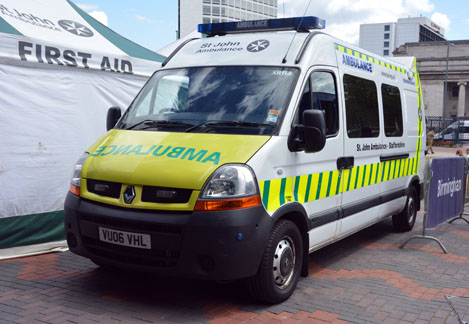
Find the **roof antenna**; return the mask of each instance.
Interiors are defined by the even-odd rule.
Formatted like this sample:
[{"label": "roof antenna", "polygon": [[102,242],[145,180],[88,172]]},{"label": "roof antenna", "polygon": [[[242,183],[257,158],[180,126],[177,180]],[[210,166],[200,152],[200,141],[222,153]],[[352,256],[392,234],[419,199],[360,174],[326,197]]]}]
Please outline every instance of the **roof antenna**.
[{"label": "roof antenna", "polygon": [[306,8],[298,26],[297,31],[297,32],[295,32],[291,42],[286,52],[285,56],[282,61],[283,64],[287,63],[287,59],[286,58],[293,43],[297,33],[300,30],[302,23],[303,20],[310,5],[312,1],[313,0],[309,0],[309,2]]}]

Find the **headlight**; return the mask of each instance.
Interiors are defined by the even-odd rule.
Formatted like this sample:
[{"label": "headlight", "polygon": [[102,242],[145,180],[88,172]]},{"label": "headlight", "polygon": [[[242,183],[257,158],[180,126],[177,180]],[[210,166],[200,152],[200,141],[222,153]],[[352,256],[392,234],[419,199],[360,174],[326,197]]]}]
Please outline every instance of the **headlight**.
[{"label": "headlight", "polygon": [[261,204],[261,199],[258,192],[258,187],[252,170],[247,165],[224,165],[214,172],[205,185],[194,210],[224,210],[246,208],[256,206]]},{"label": "headlight", "polygon": [[73,173],[70,186],[70,191],[74,194],[78,196],[80,195],[80,183],[82,166],[89,155],[89,153],[84,153],[76,163]]}]

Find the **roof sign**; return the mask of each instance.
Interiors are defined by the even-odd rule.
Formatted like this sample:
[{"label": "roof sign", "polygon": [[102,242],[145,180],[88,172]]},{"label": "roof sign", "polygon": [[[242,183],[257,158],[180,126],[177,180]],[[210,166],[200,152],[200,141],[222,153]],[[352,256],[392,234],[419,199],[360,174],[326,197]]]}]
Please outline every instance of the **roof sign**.
[{"label": "roof sign", "polygon": [[325,20],[314,16],[306,16],[304,17],[297,17],[261,20],[243,21],[206,24],[198,24],[198,31],[209,36],[222,35],[230,33],[252,32],[259,31],[272,31],[295,30],[325,29]]}]

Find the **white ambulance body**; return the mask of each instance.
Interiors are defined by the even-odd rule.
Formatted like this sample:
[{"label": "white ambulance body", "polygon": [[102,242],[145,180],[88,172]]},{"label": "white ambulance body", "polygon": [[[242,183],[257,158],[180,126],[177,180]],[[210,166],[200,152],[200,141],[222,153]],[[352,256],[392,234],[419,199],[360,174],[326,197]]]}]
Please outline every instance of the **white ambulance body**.
[{"label": "white ambulance body", "polygon": [[[255,172],[259,183],[264,206],[271,215],[296,211],[307,214],[314,227],[308,232],[310,252],[371,225],[388,216],[402,212],[408,198],[409,189],[415,187],[418,194],[417,208],[423,191],[420,186],[423,181],[424,154],[425,147],[423,118],[418,77],[414,58],[399,58],[409,65],[402,64],[366,51],[321,32],[307,33],[283,32],[250,32],[191,41],[181,48],[164,68],[174,68],[193,66],[218,66],[223,65],[292,67],[300,70],[298,81],[293,92],[278,135],[271,138],[247,163]],[[303,92],[309,80],[316,73],[325,73],[335,85],[336,111],[332,112],[336,129],[327,133],[324,149],[314,153],[290,150],[288,143],[300,110]],[[372,135],[363,134],[370,125],[363,126],[366,130],[348,129],[349,122],[354,126],[369,112],[368,107],[351,107],[347,111],[344,82],[348,77],[353,82],[364,82],[366,86],[375,87],[375,112],[378,116],[376,128],[371,130]],[[389,109],[402,109],[398,114],[400,123],[396,128],[393,120],[386,121],[383,110],[383,98],[382,85],[398,92],[400,107],[393,106]],[[350,105],[366,102],[368,93],[360,91],[361,86],[350,86],[350,96],[362,97],[362,101],[354,102],[350,98]],[[282,179],[288,188],[280,197]],[[347,118],[347,113],[361,114],[353,120]],[[327,110],[325,116],[327,125],[329,118]],[[249,50],[252,46],[258,46],[255,51]],[[309,196],[305,196],[309,184]],[[388,118],[395,117],[391,111]],[[341,170],[340,163],[346,163]],[[394,137],[393,130],[399,134]]]},{"label": "white ambulance body", "polygon": [[[238,29],[267,25],[266,21],[240,24],[235,34],[208,37],[189,41],[176,50],[156,73],[202,67],[207,68],[207,74],[223,73],[222,68],[264,67],[270,69],[268,78],[259,79],[259,82],[275,82],[277,89],[286,91],[285,104],[279,102],[277,107],[270,107],[263,121],[276,127],[263,144],[258,147],[245,163],[254,175],[262,211],[270,218],[266,236],[250,243],[250,249],[260,250],[259,258],[248,257],[239,264],[253,264],[254,273],[247,271],[238,277],[255,276],[250,279],[250,290],[256,297],[271,302],[280,302],[291,295],[301,274],[307,274],[308,253],[330,244],[391,216],[395,227],[402,232],[412,229],[423,192],[423,179],[425,140],[423,110],[419,79],[414,59],[404,58],[400,63],[373,54],[318,31],[242,31]],[[197,87],[202,95],[209,84],[196,84],[186,81],[180,82],[182,91],[188,87]],[[70,250],[103,263],[107,261],[78,248]],[[207,269],[207,279],[235,279],[233,274],[226,278],[219,274],[211,276]],[[206,122],[193,128],[209,127],[216,118],[215,112]],[[245,143],[253,142],[258,135],[243,135]],[[237,240],[249,240],[249,235],[239,232]],[[222,149],[242,151],[244,145]],[[178,76],[173,76],[167,87],[178,81]],[[104,149],[99,149],[97,154],[90,153],[96,160]],[[255,228],[261,233],[263,225],[256,223]],[[209,180],[205,180],[201,193],[207,188]],[[68,209],[80,210],[70,202]],[[243,122],[243,115],[232,119]],[[220,261],[214,256],[214,262],[219,267]],[[220,25],[236,27],[236,23]],[[207,134],[218,140],[217,134]],[[262,96],[273,96],[272,91]],[[73,219],[68,227],[73,229]],[[256,91],[264,91],[259,86]]]}]

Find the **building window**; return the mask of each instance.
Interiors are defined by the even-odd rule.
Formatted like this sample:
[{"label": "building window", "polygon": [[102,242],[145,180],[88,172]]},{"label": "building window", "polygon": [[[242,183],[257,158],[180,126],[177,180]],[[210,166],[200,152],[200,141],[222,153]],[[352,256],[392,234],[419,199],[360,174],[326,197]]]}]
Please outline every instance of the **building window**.
[{"label": "building window", "polygon": [[390,41],[385,41],[384,43],[384,47],[387,48],[388,48],[390,43],[388,42]]},{"label": "building window", "polygon": [[343,78],[345,101],[346,115],[347,133],[349,138],[367,138],[378,137],[380,132],[379,124],[378,98],[376,85],[374,81],[345,74]]},{"label": "building window", "polygon": [[384,31],[390,31],[390,25],[385,25],[384,27]]},{"label": "building window", "polygon": [[390,39],[390,34],[389,33],[385,33],[384,35],[384,39]]},{"label": "building window", "polygon": [[384,123],[385,135],[388,137],[398,137],[402,136],[403,132],[402,111],[401,99],[399,89],[396,87],[384,84],[381,85],[382,96],[384,117]]},{"label": "building window", "polygon": [[459,87],[457,86],[453,86],[452,89],[452,97],[453,97],[457,98],[459,95]]},{"label": "building window", "polygon": [[390,50],[386,49],[383,51],[383,55],[385,56],[389,56],[389,51]]},{"label": "building window", "polygon": [[210,15],[211,13],[211,7],[209,6],[204,5],[203,8],[203,14],[206,15]]},{"label": "building window", "polygon": [[220,4],[220,0],[212,0],[212,4]]},{"label": "building window", "polygon": [[211,19],[207,17],[203,17],[203,23],[206,24],[210,23],[211,21]]},{"label": "building window", "polygon": [[213,6],[212,9],[212,15],[215,16],[220,16],[220,7],[216,6]]}]

